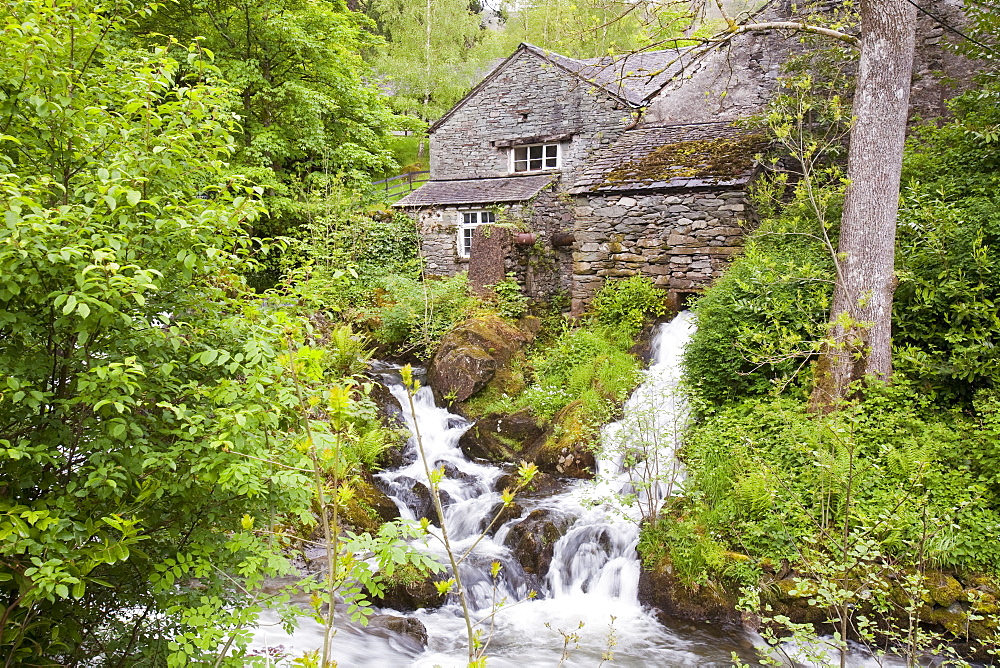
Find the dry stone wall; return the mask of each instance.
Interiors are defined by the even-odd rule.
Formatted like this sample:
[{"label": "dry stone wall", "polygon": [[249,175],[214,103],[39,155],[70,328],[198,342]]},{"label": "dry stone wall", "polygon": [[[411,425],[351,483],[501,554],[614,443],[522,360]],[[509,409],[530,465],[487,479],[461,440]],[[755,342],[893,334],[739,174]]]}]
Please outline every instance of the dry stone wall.
[{"label": "dry stone wall", "polygon": [[753,217],[747,206],[743,190],[677,190],[664,192],[628,194],[592,194],[575,196],[573,205],[575,245],[573,256],[573,309],[581,311],[607,279],[642,274],[651,278],[656,285],[674,293],[701,291],[720,276],[732,257],[742,249],[744,235],[753,224]]},{"label": "dry stone wall", "polygon": [[482,178],[504,176],[510,174],[510,148],[496,147],[494,143],[533,137],[571,135],[569,139],[561,142],[563,182],[571,182],[574,170],[584,162],[592,149],[615,140],[632,119],[630,111],[603,91],[596,90],[572,74],[531,53],[523,51],[475,95],[455,110],[431,135],[431,172],[435,180]]}]

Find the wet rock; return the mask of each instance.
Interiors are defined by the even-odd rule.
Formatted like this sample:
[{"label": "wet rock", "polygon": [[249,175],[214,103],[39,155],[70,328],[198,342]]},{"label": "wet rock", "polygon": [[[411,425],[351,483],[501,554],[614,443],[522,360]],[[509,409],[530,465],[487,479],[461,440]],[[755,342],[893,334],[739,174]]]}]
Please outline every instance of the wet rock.
[{"label": "wet rock", "polygon": [[[560,493],[564,490],[566,483],[553,475],[539,471],[534,476],[530,483],[519,491],[517,495],[536,498],[551,496]],[[494,489],[499,492],[508,489],[514,489],[520,481],[515,473],[501,475],[494,484]]]},{"label": "wet rock", "polygon": [[443,469],[445,476],[450,479],[457,480],[468,483],[473,483],[477,481],[476,476],[463,472],[456,466],[450,462],[444,461],[440,461],[435,464],[435,467]]},{"label": "wet rock", "polygon": [[541,578],[547,574],[551,565],[555,544],[563,533],[550,516],[549,511],[539,509],[533,511],[523,520],[510,528],[506,538],[505,543],[522,566],[525,572]]},{"label": "wet rock", "polygon": [[478,422],[460,437],[458,444],[463,453],[471,459],[482,459],[493,462],[516,462],[520,453],[510,444],[506,443],[494,432],[490,430],[488,425],[480,426]]},{"label": "wet rock", "polygon": [[[440,526],[440,522],[434,505],[430,489],[423,483],[408,477],[403,476],[395,480],[394,494],[402,500],[411,511],[416,519],[427,518],[434,526]],[[446,507],[454,501],[445,490],[439,490],[442,506]]]},{"label": "wet rock", "polygon": [[497,317],[486,317],[470,320],[460,324],[445,335],[428,369],[429,382],[439,402],[463,402],[485,386],[491,380],[498,369],[507,365],[511,358],[529,338],[522,331]]},{"label": "wet rock", "polygon": [[423,608],[432,609],[441,607],[446,602],[446,597],[439,594],[436,585],[434,576],[427,576],[406,581],[387,582],[384,593],[380,596],[373,596],[373,603],[381,607],[390,608],[400,611],[411,611]]},{"label": "wet rock", "polygon": [[405,427],[406,425],[402,409],[399,402],[387,387],[376,376],[371,384],[371,388],[369,392],[369,396],[376,405],[378,414],[384,424],[388,427]]},{"label": "wet rock", "polygon": [[523,508],[518,502],[513,502],[507,506],[500,501],[492,507],[489,512],[485,514],[480,524],[480,532],[484,531],[489,535],[494,535],[498,529],[508,522],[517,518],[523,514]]},{"label": "wet rock", "polygon": [[376,635],[383,635],[377,632],[383,629],[396,635],[411,649],[419,651],[426,647],[428,637],[426,628],[422,622],[415,618],[390,615],[375,615],[368,620],[368,629]]},{"label": "wet rock", "polygon": [[700,585],[685,586],[676,574],[669,559],[663,558],[651,570],[643,569],[640,575],[638,594],[640,602],[655,609],[661,622],[668,623],[671,616],[696,621],[707,621],[737,625],[742,623],[742,615],[735,609],[737,602],[737,596],[720,585],[710,582]]}]

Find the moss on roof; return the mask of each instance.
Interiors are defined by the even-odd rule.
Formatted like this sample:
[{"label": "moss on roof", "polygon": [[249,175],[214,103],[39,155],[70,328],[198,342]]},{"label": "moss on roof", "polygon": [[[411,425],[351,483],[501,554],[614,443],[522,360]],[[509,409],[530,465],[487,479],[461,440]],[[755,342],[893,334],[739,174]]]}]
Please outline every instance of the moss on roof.
[{"label": "moss on roof", "polygon": [[754,167],[756,157],[767,145],[766,136],[759,134],[736,134],[732,136],[684,141],[664,145],[652,151],[643,157],[616,168],[607,174],[603,182],[597,189],[631,184],[650,184],[656,182],[668,182],[674,179],[693,178],[718,181],[734,179],[744,175]]}]

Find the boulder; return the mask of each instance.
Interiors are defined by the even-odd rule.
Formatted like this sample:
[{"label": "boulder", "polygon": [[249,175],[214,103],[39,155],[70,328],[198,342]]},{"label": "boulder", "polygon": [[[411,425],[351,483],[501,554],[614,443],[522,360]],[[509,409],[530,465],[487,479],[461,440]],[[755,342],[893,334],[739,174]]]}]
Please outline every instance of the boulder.
[{"label": "boulder", "polygon": [[523,409],[508,415],[492,413],[477,420],[473,427],[465,432],[458,443],[467,457],[483,459],[495,462],[515,462],[525,458],[525,452],[532,449],[533,444],[537,443],[544,433],[544,429],[539,423],[539,419],[533,415],[530,409]]},{"label": "boulder", "polygon": [[483,517],[480,524],[480,532],[484,531],[489,535],[494,535],[499,528],[508,522],[519,517],[523,514],[523,508],[518,502],[513,502],[508,505],[498,502]]},{"label": "boulder", "polygon": [[924,597],[926,603],[933,604],[946,608],[950,606],[965,594],[960,583],[952,576],[939,571],[926,571],[924,578],[924,585],[927,591]]},{"label": "boulder", "polygon": [[381,607],[390,608],[401,611],[410,611],[423,608],[428,609],[439,608],[445,603],[446,597],[439,594],[436,585],[434,576],[429,575],[407,581],[397,581],[386,583],[385,590],[381,596],[372,596],[373,603]]},{"label": "boulder", "polygon": [[592,445],[597,435],[593,426],[585,419],[582,402],[578,400],[569,404],[557,413],[553,420],[553,425],[526,458],[535,463],[541,471],[560,476],[589,479],[594,477],[597,467]]},{"label": "boulder", "polygon": [[497,370],[507,365],[512,357],[529,338],[524,332],[498,317],[483,317],[461,323],[445,335],[429,366],[428,373],[429,382],[439,402],[463,402],[480,390],[491,380]]},{"label": "boulder", "polygon": [[[534,476],[530,483],[518,492],[519,497],[523,496],[537,498],[550,496],[562,492],[565,487],[566,483],[553,475],[538,471]],[[518,483],[518,476],[514,473],[501,475],[496,481],[493,488],[500,493],[506,489],[514,489]]]},{"label": "boulder", "polygon": [[375,635],[384,635],[378,631],[384,630],[399,636],[404,644],[417,651],[421,651],[426,647],[428,636],[426,628],[422,622],[416,618],[390,615],[373,615],[368,622],[368,630]]},{"label": "boulder", "polygon": [[551,565],[555,545],[563,533],[551,518],[549,511],[539,509],[531,512],[527,517],[510,528],[506,537],[505,542],[526,573],[542,578],[547,574]]},{"label": "boulder", "polygon": [[[430,489],[423,483],[408,477],[401,477],[395,480],[395,495],[402,500],[411,511],[417,520],[424,518],[428,519],[434,526],[441,526],[433,501]],[[445,490],[440,490],[442,506],[446,507],[454,501]]]},{"label": "boulder", "polygon": [[352,483],[355,493],[344,506],[341,513],[341,519],[348,525],[356,531],[377,532],[383,523],[400,518],[398,509],[395,503],[376,483],[370,473],[365,471]]},{"label": "boulder", "polygon": [[640,602],[655,609],[661,622],[669,623],[671,617],[679,617],[689,620],[738,625],[742,624],[742,614],[736,610],[737,596],[722,586],[711,581],[704,584],[693,584],[687,587],[674,571],[673,565],[668,558],[662,558],[650,569],[644,568],[640,574],[638,595]]}]

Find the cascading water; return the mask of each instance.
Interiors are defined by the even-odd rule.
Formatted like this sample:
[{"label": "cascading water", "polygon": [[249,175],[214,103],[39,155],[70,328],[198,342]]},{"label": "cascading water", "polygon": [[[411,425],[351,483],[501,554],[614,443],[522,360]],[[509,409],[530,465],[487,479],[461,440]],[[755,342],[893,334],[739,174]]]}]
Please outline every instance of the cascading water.
[{"label": "cascading water", "polygon": [[[654,361],[643,382],[626,404],[622,420],[605,428],[598,483],[575,481],[555,496],[518,499],[524,511],[475,543],[502,501],[494,486],[504,470],[468,460],[457,444],[471,423],[435,405],[430,388],[421,388],[413,398],[413,412],[398,374],[384,369],[385,384],[400,403],[411,433],[418,427],[430,469],[444,469],[446,478],[439,484],[446,507],[444,520],[454,549],[460,554],[473,550],[461,567],[461,572],[476,619],[490,616],[495,601],[505,601],[494,617],[488,652],[490,666],[554,666],[567,646],[571,651],[565,665],[598,665],[604,652],[612,648],[616,666],[697,665],[729,662],[732,651],[746,653],[751,643],[740,633],[725,634],[706,627],[684,626],[683,630],[666,628],[638,604],[639,563],[636,551],[640,513],[653,513],[664,495],[676,489],[680,476],[673,457],[674,435],[686,416],[676,392],[680,353],[694,328],[691,315],[684,312],[659,329],[653,343]],[[438,610],[411,613],[425,624],[429,637],[427,649],[418,653],[410,646],[348,627],[336,635],[334,654],[343,666],[465,666],[465,624],[457,604],[451,602]],[[527,516],[543,518],[560,532],[544,579],[527,572],[507,545],[509,536]],[[417,458],[397,469],[379,474],[404,519],[431,515],[424,464]],[[294,638],[274,632],[258,633],[257,644],[281,644],[292,657],[319,646],[322,633],[306,624]],[[440,541],[429,540],[421,547],[446,560]],[[623,493],[632,493],[636,501],[629,506],[617,503]],[[501,562],[500,576],[494,580],[489,571],[492,562]],[[636,461],[645,468],[638,472],[626,465]],[[416,452],[413,438],[407,448]]]}]

